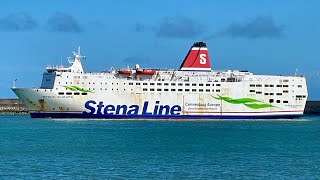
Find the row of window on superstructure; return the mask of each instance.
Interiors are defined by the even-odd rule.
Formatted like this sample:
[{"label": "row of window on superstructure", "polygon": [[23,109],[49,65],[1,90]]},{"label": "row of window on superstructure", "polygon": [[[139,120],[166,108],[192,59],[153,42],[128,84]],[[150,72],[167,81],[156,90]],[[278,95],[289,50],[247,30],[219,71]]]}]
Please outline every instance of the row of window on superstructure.
[{"label": "row of window on superstructure", "polygon": [[[282,95],[283,93],[287,93],[290,91],[286,90],[282,90],[284,91],[281,93],[264,93],[264,95],[274,95],[274,94],[278,95]],[[250,90],[248,91],[251,93],[262,94],[262,91]]]},{"label": "row of window on superstructure", "polygon": [[[270,84],[265,84],[264,87],[289,87],[289,85],[275,85],[277,86]],[[248,86],[253,87],[262,87],[262,84],[251,84]],[[299,85],[297,86],[301,88],[302,86],[303,85]]]},{"label": "row of window on superstructure", "polygon": [[74,93],[70,92],[65,92],[67,93],[62,92],[58,92],[58,95],[81,95],[79,94],[83,95],[87,95],[87,93],[83,92],[82,93],[78,92],[72,92]]},{"label": "row of window on superstructure", "polygon": [[[171,85],[172,86],[208,86],[206,87],[211,86],[219,86],[217,87],[221,86],[221,84],[217,84],[203,83],[161,83],[157,82],[159,83],[149,82],[151,83],[145,82],[138,82],[134,83],[132,82],[127,83],[130,85],[152,85],[163,86],[161,85],[167,86]],[[94,86],[95,82],[88,82],[88,84],[93,84]],[[77,84],[80,84],[80,83],[81,82],[77,82]],[[58,84],[61,84],[61,82],[58,82]],[[72,84],[72,82],[69,82],[69,84]],[[103,84],[102,81],[100,84],[102,85]],[[110,83],[113,85],[115,84],[115,83]],[[123,83],[123,85],[126,85],[126,83]],[[104,83],[106,86],[107,84],[108,83]],[[119,84],[120,83],[116,83],[118,86]],[[68,84],[68,82],[64,82],[67,84]],[[81,83],[82,84],[84,84],[84,82]]]},{"label": "row of window on superstructure", "polygon": [[[276,100],[276,101],[273,99],[269,99],[269,103],[276,103],[274,102],[279,103],[281,103],[281,100]],[[283,103],[288,103],[288,101],[286,100],[284,100]]]},{"label": "row of window on superstructure", "polygon": [[[203,83],[172,83],[174,82],[168,83],[162,83],[156,82],[158,83],[152,82],[136,82],[135,85],[146,85],[155,86],[153,85],[162,86],[162,85],[165,86],[192,86],[219,86],[217,87],[221,86],[221,84],[217,84]],[[129,85],[134,85],[134,83],[133,82],[129,82]]]},{"label": "row of window on superstructure", "polygon": [[157,88],[153,88],[147,89],[149,88],[143,88],[143,91],[151,91],[149,92],[159,91],[157,92],[163,91],[167,92],[170,91],[174,92],[176,91],[181,92],[185,91],[183,92],[220,92],[220,89],[170,89],[164,88],[166,89]]}]

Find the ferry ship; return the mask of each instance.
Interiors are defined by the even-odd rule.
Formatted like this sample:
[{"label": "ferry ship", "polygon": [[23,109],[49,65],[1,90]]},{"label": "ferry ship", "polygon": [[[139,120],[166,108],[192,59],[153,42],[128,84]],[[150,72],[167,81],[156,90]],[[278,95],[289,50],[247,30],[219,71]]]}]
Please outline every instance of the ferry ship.
[{"label": "ferry ship", "polygon": [[307,97],[307,87],[305,78],[301,76],[290,76],[256,75],[247,71],[232,70],[216,71],[211,69],[210,60],[206,43],[202,42],[196,42],[191,47],[179,69],[140,68],[137,63],[134,68],[117,69],[112,68],[108,71],[104,71],[92,73],[84,71],[81,62],[85,57],[81,55],[79,46],[78,52],[73,52],[74,59],[68,58],[70,67],[56,66],[48,66],[43,74],[42,85],[38,88],[12,88],[13,92],[17,95],[28,109],[32,118],[79,118],[120,119],[261,119],[294,118],[303,115]]}]

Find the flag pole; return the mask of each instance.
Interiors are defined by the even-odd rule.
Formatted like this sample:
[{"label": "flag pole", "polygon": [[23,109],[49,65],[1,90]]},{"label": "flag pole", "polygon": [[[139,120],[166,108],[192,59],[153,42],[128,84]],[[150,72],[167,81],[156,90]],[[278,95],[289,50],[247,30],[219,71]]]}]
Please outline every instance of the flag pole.
[{"label": "flag pole", "polygon": [[17,79],[14,79],[13,82],[13,88],[17,87],[16,86],[16,83]]}]

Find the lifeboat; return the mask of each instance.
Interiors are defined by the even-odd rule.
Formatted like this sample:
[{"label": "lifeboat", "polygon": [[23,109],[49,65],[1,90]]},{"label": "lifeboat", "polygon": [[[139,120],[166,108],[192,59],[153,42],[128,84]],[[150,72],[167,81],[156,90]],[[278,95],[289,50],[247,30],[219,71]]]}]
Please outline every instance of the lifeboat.
[{"label": "lifeboat", "polygon": [[150,69],[144,69],[140,70],[136,70],[136,73],[139,75],[154,75],[156,72],[156,70]]},{"label": "lifeboat", "polygon": [[118,70],[118,73],[124,75],[131,75],[132,74],[132,70],[128,69],[122,69]]}]

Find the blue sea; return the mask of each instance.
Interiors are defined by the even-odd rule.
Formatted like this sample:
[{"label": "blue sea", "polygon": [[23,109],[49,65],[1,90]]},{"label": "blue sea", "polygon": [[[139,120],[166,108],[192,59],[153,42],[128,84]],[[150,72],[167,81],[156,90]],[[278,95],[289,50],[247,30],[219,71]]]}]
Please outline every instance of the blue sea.
[{"label": "blue sea", "polygon": [[292,120],[264,120],[194,121],[149,121],[143,120],[137,121],[129,120],[125,121],[111,120],[30,119],[28,115],[0,115],[0,179],[320,179],[320,116],[307,116]]}]

